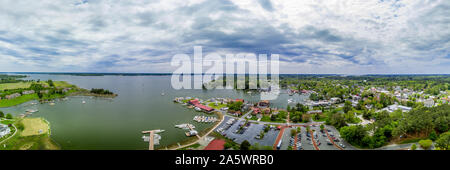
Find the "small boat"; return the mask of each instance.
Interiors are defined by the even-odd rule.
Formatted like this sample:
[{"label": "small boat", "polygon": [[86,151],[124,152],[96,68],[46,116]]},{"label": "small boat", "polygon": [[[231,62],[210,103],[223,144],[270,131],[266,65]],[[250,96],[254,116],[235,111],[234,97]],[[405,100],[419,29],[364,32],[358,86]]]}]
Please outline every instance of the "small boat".
[{"label": "small boat", "polygon": [[87,101],[82,101],[82,104],[85,104],[86,102]]},{"label": "small boat", "polygon": [[33,113],[38,112],[38,110],[28,109],[27,108],[26,112]]},{"label": "small boat", "polygon": [[195,127],[195,126],[191,124],[181,124],[179,125],[175,125],[176,128],[184,129],[188,130],[196,128]]},{"label": "small boat", "polygon": [[56,104],[52,102],[48,104],[50,105],[51,106],[55,105]]},{"label": "small boat", "polygon": [[157,129],[159,130],[154,130],[154,133],[160,133],[165,131],[166,130]]},{"label": "small boat", "polygon": [[145,142],[149,142],[150,138],[150,136],[144,136],[146,135],[142,136],[142,138]]},{"label": "small boat", "polygon": [[165,95],[164,91],[162,94],[161,92],[161,96],[164,96]]},{"label": "small boat", "polygon": [[288,103],[292,103],[294,101],[292,99],[288,99]]}]

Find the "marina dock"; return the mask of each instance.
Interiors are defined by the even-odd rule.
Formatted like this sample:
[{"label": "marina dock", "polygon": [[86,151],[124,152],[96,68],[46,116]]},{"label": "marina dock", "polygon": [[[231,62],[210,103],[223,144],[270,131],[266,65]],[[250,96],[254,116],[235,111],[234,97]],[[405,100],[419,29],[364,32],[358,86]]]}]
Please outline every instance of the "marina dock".
[{"label": "marina dock", "polygon": [[159,130],[160,129],[156,130],[152,130],[146,131],[142,131],[143,134],[149,133],[150,134],[149,138],[150,136],[149,143],[149,150],[154,150],[154,142],[155,144],[154,139],[155,132],[156,133],[163,132],[163,130]]}]

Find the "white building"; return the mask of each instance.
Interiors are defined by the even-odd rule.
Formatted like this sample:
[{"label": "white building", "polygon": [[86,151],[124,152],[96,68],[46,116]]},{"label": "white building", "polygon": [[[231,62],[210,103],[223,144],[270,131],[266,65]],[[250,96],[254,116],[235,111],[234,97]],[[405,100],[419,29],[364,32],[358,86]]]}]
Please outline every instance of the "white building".
[{"label": "white building", "polygon": [[36,93],[35,92],[34,90],[30,90],[28,91],[23,91],[22,94],[24,95]]},{"label": "white building", "polygon": [[434,105],[434,100],[432,99],[428,99],[424,101],[424,106],[427,107],[433,107]]},{"label": "white building", "polygon": [[10,133],[11,132],[10,128],[6,125],[2,124],[0,124],[0,138]]},{"label": "white building", "polygon": [[409,107],[396,104],[394,104],[380,110],[380,111],[384,111],[385,110],[389,112],[390,113],[391,113],[399,109],[403,112],[408,112],[413,108]]}]

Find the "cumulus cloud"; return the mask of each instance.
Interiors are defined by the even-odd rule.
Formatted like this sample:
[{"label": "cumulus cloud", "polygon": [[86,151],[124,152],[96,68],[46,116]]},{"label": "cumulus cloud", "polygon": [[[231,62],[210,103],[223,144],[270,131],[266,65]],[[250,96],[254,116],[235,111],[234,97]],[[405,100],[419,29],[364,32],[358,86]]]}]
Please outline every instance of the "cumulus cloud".
[{"label": "cumulus cloud", "polygon": [[345,74],[400,73],[449,73],[450,59],[450,2],[445,0],[412,0],[408,1],[388,0],[379,1],[355,0],[306,0],[302,1],[290,0],[277,1],[265,0],[237,0],[135,1],[119,0],[114,2],[103,0],[69,0],[65,1],[43,0],[39,1],[25,0],[1,0],[0,5],[0,71],[57,71],[90,72],[171,72],[176,68],[170,67],[170,60],[175,54],[182,53],[192,55],[194,46],[202,46],[204,55],[213,52],[221,54],[231,53],[280,54],[280,73],[341,73]]}]

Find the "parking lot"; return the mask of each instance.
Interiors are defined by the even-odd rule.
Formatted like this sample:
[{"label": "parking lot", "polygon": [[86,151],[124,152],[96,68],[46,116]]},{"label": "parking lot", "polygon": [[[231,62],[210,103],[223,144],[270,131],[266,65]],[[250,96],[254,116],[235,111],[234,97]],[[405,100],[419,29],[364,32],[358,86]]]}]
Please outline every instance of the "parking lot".
[{"label": "parking lot", "polygon": [[312,143],[311,144],[311,140],[306,140],[309,139],[307,138],[312,139],[306,136],[307,132],[305,127],[301,127],[301,134],[298,135],[301,135],[301,145],[303,150],[315,150],[315,149]]},{"label": "parking lot", "polygon": [[283,134],[282,138],[281,139],[281,145],[280,150],[287,150],[289,145],[290,145],[289,140],[290,142],[291,134],[290,135],[291,128],[285,128]]},{"label": "parking lot", "polygon": [[334,142],[339,145],[339,144],[343,144],[345,147],[342,149],[346,150],[353,150],[357,149],[353,147],[340,137],[339,133],[334,127],[330,126],[326,126],[326,129],[331,131],[328,133],[331,133],[335,135],[334,137],[338,138],[339,140],[339,142]]},{"label": "parking lot", "polygon": [[331,142],[331,140],[329,144],[328,144],[327,140],[329,140],[325,132],[325,129],[323,133],[320,131],[320,127],[318,126],[315,127],[311,126],[311,130],[315,130],[317,138],[316,143],[318,146],[320,150],[340,150],[334,146]]},{"label": "parking lot", "polygon": [[214,130],[216,131],[222,128],[223,128],[223,131],[219,132],[223,135],[239,144],[246,140],[252,144],[259,143],[260,146],[273,146],[274,143],[279,132],[279,130],[274,130],[276,129],[272,128],[266,133],[262,139],[256,139],[255,137],[260,134],[261,131],[264,130],[264,125],[260,124],[250,123],[250,125],[243,129],[243,130],[242,134],[234,132],[239,131],[240,127],[239,126],[245,123],[245,120],[236,120],[231,126],[226,124],[231,118],[232,117],[225,116],[223,122]]}]

